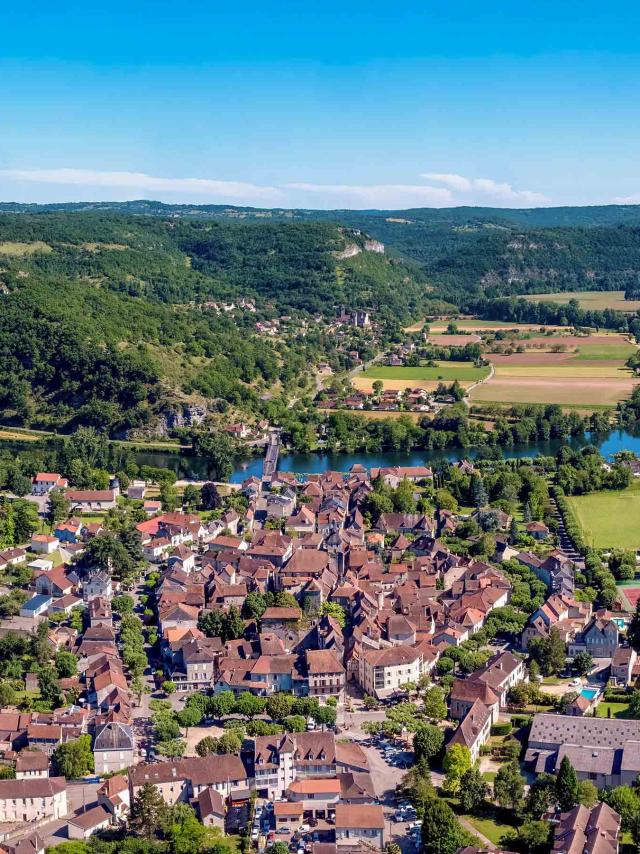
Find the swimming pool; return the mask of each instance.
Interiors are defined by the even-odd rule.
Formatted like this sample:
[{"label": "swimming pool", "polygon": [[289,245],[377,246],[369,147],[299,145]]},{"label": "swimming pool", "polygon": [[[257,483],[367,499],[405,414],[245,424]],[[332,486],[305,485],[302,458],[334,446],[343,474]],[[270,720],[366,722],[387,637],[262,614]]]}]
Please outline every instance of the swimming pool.
[{"label": "swimming pool", "polygon": [[592,701],[597,697],[599,693],[599,689],[595,688],[585,688],[587,687],[581,689],[580,694],[589,700]]}]

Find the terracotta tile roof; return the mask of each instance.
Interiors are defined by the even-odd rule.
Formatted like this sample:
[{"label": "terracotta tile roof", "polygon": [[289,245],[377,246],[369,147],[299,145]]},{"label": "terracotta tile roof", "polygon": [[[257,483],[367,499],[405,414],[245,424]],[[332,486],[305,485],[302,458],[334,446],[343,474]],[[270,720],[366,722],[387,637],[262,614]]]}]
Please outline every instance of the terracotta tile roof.
[{"label": "terracotta tile roof", "polygon": [[347,804],[337,803],[335,807],[335,828],[340,829],[354,828],[363,829],[371,829],[384,830],[384,815],[382,805],[376,804]]}]

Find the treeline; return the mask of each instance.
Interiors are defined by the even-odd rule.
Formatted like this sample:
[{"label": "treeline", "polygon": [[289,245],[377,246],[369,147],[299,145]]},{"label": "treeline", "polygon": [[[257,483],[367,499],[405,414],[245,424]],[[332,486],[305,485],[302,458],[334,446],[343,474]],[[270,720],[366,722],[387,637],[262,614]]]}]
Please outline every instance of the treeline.
[{"label": "treeline", "polygon": [[609,309],[601,310],[587,310],[580,308],[578,301],[572,300],[565,304],[550,302],[542,302],[511,298],[502,298],[491,300],[482,299],[471,301],[466,308],[486,319],[502,320],[507,322],[536,324],[604,328],[628,332],[640,338],[640,316],[636,313],[625,313]]},{"label": "treeline", "polygon": [[584,417],[575,412],[565,414],[558,405],[519,405],[503,411],[495,423],[494,430],[487,430],[482,424],[469,420],[467,408],[462,404],[456,404],[441,411],[433,419],[425,418],[416,424],[409,416],[395,419],[369,419],[356,413],[337,411],[328,416],[326,421],[325,438],[327,448],[334,452],[369,452],[443,449],[449,447],[483,447],[499,450],[520,443],[580,436],[587,430],[603,427],[606,420],[600,415]]}]

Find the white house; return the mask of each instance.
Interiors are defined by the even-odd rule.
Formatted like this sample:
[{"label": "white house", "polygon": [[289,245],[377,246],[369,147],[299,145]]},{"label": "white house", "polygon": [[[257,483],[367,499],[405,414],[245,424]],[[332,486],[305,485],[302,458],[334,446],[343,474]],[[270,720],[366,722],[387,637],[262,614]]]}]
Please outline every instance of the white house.
[{"label": "white house", "polygon": [[56,488],[65,489],[68,485],[68,481],[58,473],[54,473],[38,472],[32,482],[32,494],[38,496],[44,495]]},{"label": "white house", "polygon": [[63,776],[52,778],[39,778],[15,780],[0,780],[0,822],[32,822],[45,818],[53,820],[62,818],[68,813],[66,790],[66,780]]}]

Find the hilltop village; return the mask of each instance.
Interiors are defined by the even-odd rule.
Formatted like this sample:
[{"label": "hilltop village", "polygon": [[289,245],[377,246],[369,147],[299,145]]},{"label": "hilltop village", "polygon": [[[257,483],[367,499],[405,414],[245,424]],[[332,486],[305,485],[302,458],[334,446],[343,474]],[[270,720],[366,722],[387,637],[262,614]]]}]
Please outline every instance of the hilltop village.
[{"label": "hilltop village", "polygon": [[[60,854],[79,854],[134,837],[149,850],[314,852],[483,851],[505,843],[514,851],[616,851],[623,833],[635,833],[640,804],[634,784],[640,771],[640,691],[634,689],[640,672],[640,617],[616,583],[635,576],[636,554],[615,550],[606,557],[575,545],[552,459],[504,461],[364,469],[299,477],[277,471],[277,448],[262,478],[250,477],[236,488],[211,482],[161,494],[149,479],[112,477],[108,489],[74,489],[66,472],[33,472],[30,495],[3,504],[12,509],[13,545],[0,551],[0,704],[0,851],[22,854],[60,845]],[[628,480],[635,471],[627,459],[608,466],[596,452],[582,452],[563,465]]]}]

